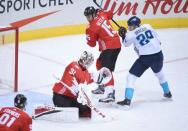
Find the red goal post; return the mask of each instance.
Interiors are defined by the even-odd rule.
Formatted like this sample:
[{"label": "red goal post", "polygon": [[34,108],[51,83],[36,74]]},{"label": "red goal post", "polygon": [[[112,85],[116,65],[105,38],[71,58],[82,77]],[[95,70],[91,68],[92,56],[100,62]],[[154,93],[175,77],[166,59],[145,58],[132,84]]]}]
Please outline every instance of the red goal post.
[{"label": "red goal post", "polygon": [[[14,56],[13,60],[14,58],[14,64],[13,62],[14,66],[12,67],[14,67],[13,72],[14,72],[14,76],[13,76],[14,78],[12,87],[15,89],[13,89],[15,93],[16,92],[18,91],[18,57],[19,41],[19,28],[17,27],[13,27],[9,26],[7,27],[0,27],[0,33],[5,32],[12,31],[16,33],[13,33],[14,37],[13,44],[15,44],[14,47]],[[5,41],[5,40],[4,36],[0,36],[3,37],[0,39],[2,39],[1,43],[2,41],[2,44],[6,44]],[[1,76],[1,71],[0,74]]]}]

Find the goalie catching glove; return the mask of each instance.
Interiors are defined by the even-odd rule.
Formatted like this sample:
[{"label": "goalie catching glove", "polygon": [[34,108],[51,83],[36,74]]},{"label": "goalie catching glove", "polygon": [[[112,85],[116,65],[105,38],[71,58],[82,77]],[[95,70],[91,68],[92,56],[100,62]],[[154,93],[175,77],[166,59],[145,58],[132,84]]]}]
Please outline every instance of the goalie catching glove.
[{"label": "goalie catching glove", "polygon": [[93,75],[93,81],[99,85],[108,83],[111,79],[112,77],[111,71],[107,68],[105,67],[102,68],[96,73],[91,74]]}]

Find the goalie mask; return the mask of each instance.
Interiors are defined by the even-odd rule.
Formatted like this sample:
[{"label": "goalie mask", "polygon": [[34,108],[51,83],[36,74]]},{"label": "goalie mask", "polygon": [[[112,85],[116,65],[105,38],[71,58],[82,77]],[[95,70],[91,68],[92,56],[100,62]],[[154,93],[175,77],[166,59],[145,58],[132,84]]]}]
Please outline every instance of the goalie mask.
[{"label": "goalie mask", "polygon": [[22,94],[17,94],[14,100],[14,106],[21,109],[24,109],[27,103],[27,98]]},{"label": "goalie mask", "polygon": [[87,51],[84,51],[81,55],[81,56],[78,62],[83,68],[87,69],[93,64],[94,60],[93,54]]}]

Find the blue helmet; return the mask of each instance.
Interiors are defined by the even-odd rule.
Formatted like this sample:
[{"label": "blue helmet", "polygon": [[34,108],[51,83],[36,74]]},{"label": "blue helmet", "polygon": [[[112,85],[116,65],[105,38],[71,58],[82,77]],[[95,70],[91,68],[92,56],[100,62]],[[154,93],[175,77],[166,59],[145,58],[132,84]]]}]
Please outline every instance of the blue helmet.
[{"label": "blue helmet", "polygon": [[132,25],[136,26],[139,26],[141,22],[140,18],[136,17],[138,16],[134,16],[130,18],[127,22],[128,26],[134,26]]}]

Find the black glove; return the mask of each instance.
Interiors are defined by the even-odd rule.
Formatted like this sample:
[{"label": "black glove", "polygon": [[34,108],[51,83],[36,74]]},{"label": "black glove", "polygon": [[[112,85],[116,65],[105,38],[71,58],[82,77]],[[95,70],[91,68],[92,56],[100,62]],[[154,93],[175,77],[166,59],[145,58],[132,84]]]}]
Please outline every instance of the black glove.
[{"label": "black glove", "polygon": [[127,32],[127,29],[125,27],[121,26],[118,30],[119,36],[123,38],[121,39],[124,39]]},{"label": "black glove", "polygon": [[96,14],[97,13],[103,9],[98,8],[98,9],[95,10]]}]

